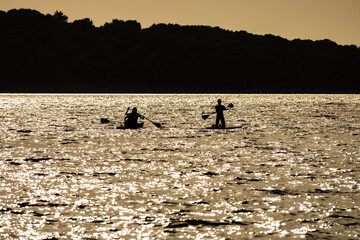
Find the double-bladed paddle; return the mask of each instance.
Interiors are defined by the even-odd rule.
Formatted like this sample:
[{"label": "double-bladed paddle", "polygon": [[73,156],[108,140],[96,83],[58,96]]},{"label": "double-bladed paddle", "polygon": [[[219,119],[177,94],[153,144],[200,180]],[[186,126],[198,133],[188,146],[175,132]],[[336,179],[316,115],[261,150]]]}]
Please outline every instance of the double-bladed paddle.
[{"label": "double-bladed paddle", "polygon": [[153,121],[142,115],[145,119],[149,121],[156,126],[156,127],[161,128],[161,124]]},{"label": "double-bladed paddle", "polygon": [[[156,126],[156,127],[161,128],[161,124],[153,121],[143,115],[139,115],[141,116],[145,119],[147,120]],[[126,114],[127,114],[130,108],[128,106],[127,112],[126,110]]]},{"label": "double-bladed paddle", "polygon": [[[152,123],[153,124],[157,127],[160,128],[162,127],[161,124],[153,121],[143,115],[139,115],[141,116],[145,119]],[[112,122],[112,121],[106,118],[101,118],[100,120],[102,124],[104,124]],[[125,114],[127,114],[130,109],[131,108],[127,108],[127,110]]]}]

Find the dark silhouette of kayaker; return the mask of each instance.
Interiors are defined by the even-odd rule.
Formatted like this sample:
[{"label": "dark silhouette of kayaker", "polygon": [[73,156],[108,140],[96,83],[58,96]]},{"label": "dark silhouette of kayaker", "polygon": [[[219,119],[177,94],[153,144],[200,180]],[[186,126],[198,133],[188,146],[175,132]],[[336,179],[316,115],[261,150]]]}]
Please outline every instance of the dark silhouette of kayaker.
[{"label": "dark silhouette of kayaker", "polygon": [[144,122],[138,123],[138,118],[144,119],[144,116],[143,116],[138,113],[137,114],[137,109],[135,106],[130,113],[127,112],[131,109],[129,108],[128,108],[125,114],[126,116],[124,120],[124,124],[126,128],[139,128],[143,127]]},{"label": "dark silhouette of kayaker", "polygon": [[[218,99],[218,105],[215,107],[216,111],[216,122],[215,127],[220,128],[225,128],[226,126],[226,125],[223,112],[225,110],[227,110],[226,107],[221,104],[221,99]],[[222,122],[221,123],[221,124],[218,123]]]}]

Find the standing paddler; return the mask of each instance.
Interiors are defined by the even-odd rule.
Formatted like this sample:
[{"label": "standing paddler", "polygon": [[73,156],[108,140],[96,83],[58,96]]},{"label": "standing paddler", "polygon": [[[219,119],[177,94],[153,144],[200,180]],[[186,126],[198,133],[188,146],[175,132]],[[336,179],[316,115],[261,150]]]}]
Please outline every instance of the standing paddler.
[{"label": "standing paddler", "polygon": [[[224,117],[223,111],[228,109],[223,105],[220,103],[222,102],[221,99],[218,99],[218,104],[219,105],[215,106],[216,112],[216,120],[215,127],[220,128],[224,128],[226,127],[226,123]],[[219,124],[221,121],[221,125]]]}]

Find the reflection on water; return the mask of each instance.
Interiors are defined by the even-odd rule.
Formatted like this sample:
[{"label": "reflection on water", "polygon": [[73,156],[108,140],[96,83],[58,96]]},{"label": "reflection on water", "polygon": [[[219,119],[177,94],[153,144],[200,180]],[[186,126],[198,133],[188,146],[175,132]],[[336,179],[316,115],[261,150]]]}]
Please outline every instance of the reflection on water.
[{"label": "reflection on water", "polygon": [[[0,129],[2,137],[0,141],[0,238],[72,239],[161,238],[235,239],[242,238],[336,238],[355,239],[359,237],[360,215],[360,153],[360,95],[0,95]],[[243,126],[239,129],[219,130],[204,129],[213,123],[214,117],[204,121],[201,117],[202,112],[211,112],[219,96],[225,104],[232,102],[236,107],[225,113],[228,126]],[[145,122],[145,128],[137,130],[116,130],[117,121],[121,121],[128,106],[138,108],[139,112],[163,125],[164,129],[158,129],[149,122]],[[99,123],[102,116],[112,120],[108,125]]]}]

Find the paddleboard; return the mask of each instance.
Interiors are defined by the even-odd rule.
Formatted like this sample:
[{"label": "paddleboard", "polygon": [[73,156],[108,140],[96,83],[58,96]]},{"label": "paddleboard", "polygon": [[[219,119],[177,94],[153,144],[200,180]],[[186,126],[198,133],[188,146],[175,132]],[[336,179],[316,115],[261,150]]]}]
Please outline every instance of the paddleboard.
[{"label": "paddleboard", "polygon": [[231,126],[223,128],[215,126],[210,126],[212,127],[206,127],[206,129],[218,129],[220,130],[225,129],[223,130],[228,129],[238,129],[243,127],[241,126]]}]

